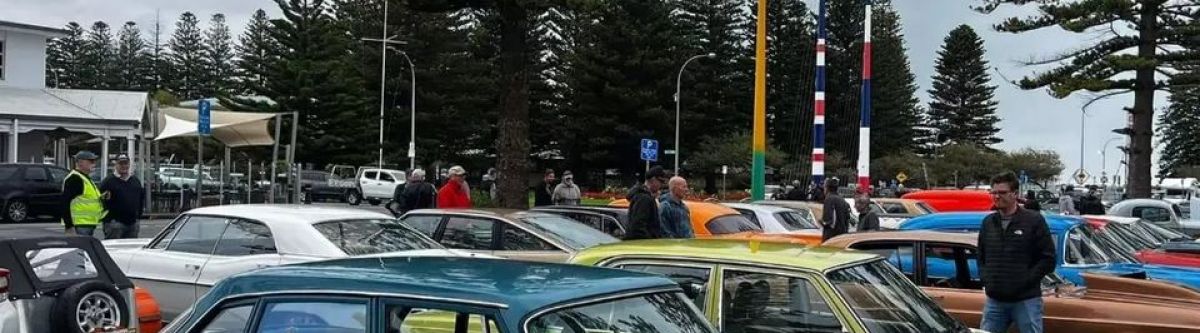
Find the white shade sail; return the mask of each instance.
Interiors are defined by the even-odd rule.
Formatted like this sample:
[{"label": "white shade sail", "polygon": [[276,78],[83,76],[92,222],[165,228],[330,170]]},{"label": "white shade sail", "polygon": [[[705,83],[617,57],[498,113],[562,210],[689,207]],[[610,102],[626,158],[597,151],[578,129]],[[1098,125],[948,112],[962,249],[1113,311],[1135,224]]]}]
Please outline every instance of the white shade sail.
[{"label": "white shade sail", "polygon": [[[275,117],[276,113],[261,113],[218,111],[211,111],[211,121],[212,137],[229,147],[260,146],[275,144],[275,140],[271,137],[270,124],[271,118]],[[178,137],[196,137],[198,133],[198,112],[194,109],[172,108],[160,108],[157,113],[158,121],[158,135],[155,140],[160,140]]]}]

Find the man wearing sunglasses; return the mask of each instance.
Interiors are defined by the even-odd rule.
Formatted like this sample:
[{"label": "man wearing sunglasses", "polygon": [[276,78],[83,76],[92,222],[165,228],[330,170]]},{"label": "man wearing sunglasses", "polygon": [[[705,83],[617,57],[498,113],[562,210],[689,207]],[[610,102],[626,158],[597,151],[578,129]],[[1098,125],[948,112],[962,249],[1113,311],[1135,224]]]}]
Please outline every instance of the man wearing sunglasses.
[{"label": "man wearing sunglasses", "polygon": [[1018,203],[1019,183],[1016,176],[1011,173],[1005,173],[992,178],[992,194],[996,211],[984,219],[978,237],[978,265],[987,298],[983,311],[981,329],[990,332],[1008,332],[1013,323],[1021,333],[1043,333],[1043,307],[1041,285],[1043,277],[1053,272],[1055,265],[1054,245],[1044,217],[1039,213],[1021,208]]}]

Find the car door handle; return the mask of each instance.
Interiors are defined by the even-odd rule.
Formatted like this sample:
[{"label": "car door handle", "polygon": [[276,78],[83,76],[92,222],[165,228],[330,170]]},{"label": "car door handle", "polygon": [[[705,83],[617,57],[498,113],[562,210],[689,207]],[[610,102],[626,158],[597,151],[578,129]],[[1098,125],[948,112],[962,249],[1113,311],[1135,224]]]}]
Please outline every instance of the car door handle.
[{"label": "car door handle", "polygon": [[186,264],[184,265],[186,269],[197,270],[198,270],[202,267],[199,265],[190,264]]}]

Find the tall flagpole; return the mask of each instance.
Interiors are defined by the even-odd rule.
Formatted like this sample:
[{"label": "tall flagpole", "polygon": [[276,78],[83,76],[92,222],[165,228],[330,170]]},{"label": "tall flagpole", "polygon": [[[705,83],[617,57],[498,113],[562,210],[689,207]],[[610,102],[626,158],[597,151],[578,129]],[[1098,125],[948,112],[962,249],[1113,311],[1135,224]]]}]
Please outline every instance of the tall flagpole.
[{"label": "tall flagpole", "polygon": [[762,200],[765,196],[765,159],[766,137],[766,120],[765,111],[766,107],[767,35],[767,0],[758,0],[758,7],[755,70],[755,89],[752,149],[752,179],[751,196],[753,200]]},{"label": "tall flagpole", "polygon": [[858,192],[863,193],[869,193],[870,183],[870,141],[871,107],[872,47],[871,37],[872,33],[872,0],[865,0],[865,9],[862,69],[862,79],[859,139],[859,154],[857,166],[858,176]]},{"label": "tall flagpole", "polygon": [[825,108],[826,50],[826,0],[819,0],[818,20],[816,48],[816,73],[815,84],[813,132],[814,139],[811,159],[812,167],[812,181],[817,187],[822,186],[824,180],[825,140]]}]

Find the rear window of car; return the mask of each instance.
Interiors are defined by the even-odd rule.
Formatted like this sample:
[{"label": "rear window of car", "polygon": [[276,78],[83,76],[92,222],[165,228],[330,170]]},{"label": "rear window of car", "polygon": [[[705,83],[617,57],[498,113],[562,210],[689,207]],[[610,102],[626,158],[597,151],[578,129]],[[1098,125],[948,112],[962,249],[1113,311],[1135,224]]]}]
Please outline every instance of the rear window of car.
[{"label": "rear window of car", "polygon": [[576,250],[580,250],[586,248],[602,244],[615,243],[621,241],[608,234],[595,229],[575,220],[557,215],[536,215],[522,218],[521,221],[544,235],[551,237]]},{"label": "rear window of car", "polygon": [[376,219],[368,220],[348,220],[317,223],[313,225],[315,229],[349,256],[375,254],[399,251],[435,249],[445,248],[421,233],[393,220]]},{"label": "rear window of car", "polygon": [[714,218],[706,223],[706,227],[710,233],[715,235],[728,234],[751,231],[761,231],[761,228],[756,226],[744,216],[739,214],[731,214]]},{"label": "rear window of car", "polygon": [[98,276],[97,269],[93,260],[87,251],[79,248],[46,248],[27,251],[25,255],[35,276],[43,282],[63,281],[94,278]]}]

